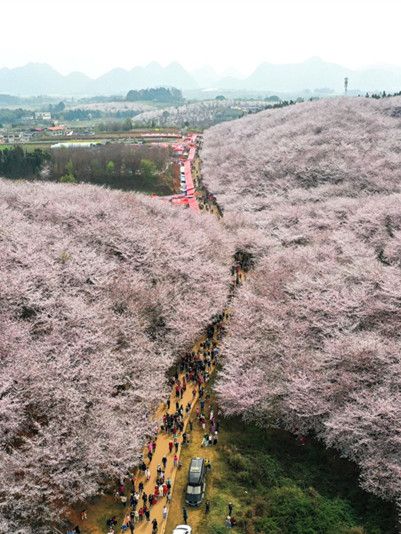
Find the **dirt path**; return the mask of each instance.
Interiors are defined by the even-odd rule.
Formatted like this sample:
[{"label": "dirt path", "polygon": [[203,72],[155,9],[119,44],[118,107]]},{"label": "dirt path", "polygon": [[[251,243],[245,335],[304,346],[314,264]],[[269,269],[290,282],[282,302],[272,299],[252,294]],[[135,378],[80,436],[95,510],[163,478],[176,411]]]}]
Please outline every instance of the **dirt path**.
[{"label": "dirt path", "polygon": [[[173,465],[173,461],[175,449],[170,454],[168,444],[173,439],[172,435],[164,432],[159,432],[157,439],[157,443],[156,452],[151,463],[151,477],[150,481],[145,483],[145,493],[154,493],[157,466],[162,464],[162,457],[166,455],[168,459],[165,474],[166,479],[170,478],[172,485],[172,494],[173,496],[176,488],[176,476],[184,472],[183,468],[179,469]],[[159,527],[158,534],[164,534],[166,530],[166,522],[162,516],[163,506],[168,505],[168,515],[173,523],[178,524],[183,522],[181,514],[171,514],[167,499],[163,497],[158,502],[151,510],[151,520],[156,517]],[[187,403],[191,403],[191,411],[184,417],[184,433],[187,429],[188,423],[193,414],[193,411],[199,396],[197,391],[195,399],[192,393],[193,387],[189,384],[182,398],[179,402],[185,407]],[[177,399],[173,388],[170,398],[170,410],[167,411],[167,407],[163,405],[158,417],[162,417],[164,413],[174,413]],[[151,522],[142,521],[142,523],[138,523],[134,532],[145,533],[152,532]],[[194,346],[193,351],[198,355],[200,344],[206,339],[203,336]],[[178,456],[181,461],[182,445],[182,434],[180,434]],[[182,381],[184,374],[180,374],[179,378]]]},{"label": "dirt path", "polygon": [[[79,526],[82,534],[107,534],[106,520],[115,515],[117,519],[115,530],[116,534],[121,532],[121,526],[127,520],[131,508],[128,503],[124,506],[112,496],[106,495],[101,497],[92,505],[87,507],[87,519],[81,520],[77,511],[71,513],[70,519],[74,524]],[[172,486],[171,492],[174,496],[177,473],[186,475],[185,468],[179,469],[175,467],[173,462],[175,451],[169,452],[169,442],[173,439],[172,435],[165,432],[159,431],[156,440],[157,445],[150,465],[147,457],[148,449],[144,448],[144,461],[149,466],[151,477],[148,482],[140,471],[136,479],[136,489],[140,481],[144,483],[144,490],[147,495],[154,493],[157,474],[157,467],[162,464],[163,455],[168,458],[165,473],[165,480],[170,478]],[[167,410],[167,405],[162,403],[157,411],[156,420],[161,423],[164,413],[174,413],[177,400],[185,407],[187,403],[191,403],[191,410],[184,418],[184,433],[187,429],[188,422],[193,415],[194,408],[199,397],[198,388],[194,399],[193,394],[193,385],[189,383],[182,399],[176,399],[174,386],[170,395],[170,410]],[[157,518],[158,526],[158,534],[164,534],[166,529],[166,522],[163,518],[163,506],[170,508],[166,497],[162,497],[150,510],[150,522],[145,520],[135,523],[135,533],[152,534],[152,520]],[[169,524],[179,524],[183,522],[182,513],[174,508],[174,514],[168,513]],[[206,340],[204,335],[193,347],[193,353],[200,354],[200,344]],[[179,444],[178,455],[180,459],[182,446],[182,434],[179,434]],[[131,489],[131,484],[127,479],[126,484],[126,490]],[[137,509],[142,506],[142,499],[140,499]],[[181,373],[179,377],[181,381],[185,375]],[[128,498],[131,491],[126,491]],[[130,533],[129,528],[126,532]],[[211,373],[215,370],[212,368]]]},{"label": "dirt path", "polygon": [[[197,421],[193,420],[193,431],[191,434],[191,442],[182,450],[181,459],[183,465],[182,469],[177,472],[176,481],[176,486],[170,507],[170,512],[167,521],[166,530],[167,534],[171,533],[177,524],[182,523],[182,512],[184,505],[188,512],[188,524],[193,528],[193,534],[201,534],[199,527],[205,516],[205,499],[202,503],[200,507],[192,508],[185,505],[185,491],[187,481],[189,465],[192,458],[197,457],[201,457],[210,461],[213,471],[217,455],[219,445],[210,447],[202,447],[203,430]],[[206,480],[206,500],[210,487],[211,477],[208,473]],[[205,414],[209,414],[210,410],[210,402],[206,402]],[[199,405],[198,400],[195,407]],[[214,408],[216,411],[216,404]]]}]

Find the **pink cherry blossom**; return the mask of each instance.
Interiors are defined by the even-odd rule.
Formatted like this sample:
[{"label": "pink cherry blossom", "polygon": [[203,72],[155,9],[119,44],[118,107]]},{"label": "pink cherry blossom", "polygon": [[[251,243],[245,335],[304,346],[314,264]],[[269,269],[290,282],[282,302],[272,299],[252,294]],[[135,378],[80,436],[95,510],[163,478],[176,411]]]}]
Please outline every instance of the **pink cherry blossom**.
[{"label": "pink cherry blossom", "polygon": [[7,527],[4,531],[45,532],[53,520],[60,519],[63,505],[85,500],[100,493],[110,481],[122,475],[139,460],[146,438],[155,428],[154,411],[168,391],[166,373],[204,330],[213,314],[220,312],[226,302],[233,249],[231,241],[214,218],[171,207],[157,199],[90,186],[13,182],[0,180],[0,429],[0,519]]},{"label": "pink cherry blossom", "polygon": [[360,465],[362,487],[385,498],[401,502],[401,363],[401,275],[401,134],[399,113],[401,98],[392,98],[378,101],[362,98],[344,98],[302,104],[277,111],[269,111],[211,128],[205,133],[202,153],[204,182],[224,210],[224,224],[235,237],[237,245],[254,254],[256,266],[232,303],[234,314],[223,345],[224,363],[217,387],[225,411],[258,421],[262,425],[283,427],[299,435],[310,433]]}]

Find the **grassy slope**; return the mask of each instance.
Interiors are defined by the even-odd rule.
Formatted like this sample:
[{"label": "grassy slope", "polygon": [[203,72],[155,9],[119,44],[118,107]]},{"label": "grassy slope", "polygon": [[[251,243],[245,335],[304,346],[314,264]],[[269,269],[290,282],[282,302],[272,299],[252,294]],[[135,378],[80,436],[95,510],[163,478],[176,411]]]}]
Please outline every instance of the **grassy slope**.
[{"label": "grassy slope", "polygon": [[331,534],[351,533],[386,534],[395,533],[396,516],[393,506],[362,491],[358,486],[358,471],[355,465],[340,458],[336,452],[325,448],[318,443],[309,441],[303,446],[290,434],[282,431],[264,431],[252,425],[246,425],[237,418],[223,419],[219,450],[209,481],[208,497],[212,505],[211,515],[203,520],[201,532],[205,534],[216,534],[230,531],[223,526],[228,502],[234,502],[234,515],[238,521],[238,531],[249,534],[256,532],[304,534],[326,533]]},{"label": "grassy slope", "polygon": [[[182,520],[182,512],[189,462],[192,457],[201,456],[210,459],[213,468],[207,479],[206,499],[210,499],[211,507],[210,516],[205,516],[204,502],[199,509],[188,508],[189,522],[195,533],[208,534],[227,534],[232,531],[224,527],[224,520],[227,515],[229,502],[234,503],[234,514],[239,524],[233,532],[248,534],[262,533],[275,534],[396,534],[396,513],[393,506],[361,490],[358,484],[358,469],[356,465],[339,457],[336,451],[326,448],[318,442],[309,440],[303,445],[291,434],[280,430],[263,430],[253,425],[246,424],[238,418],[222,418],[218,447],[200,448],[203,432],[195,421],[190,446],[182,450],[181,457],[184,468],[177,473],[176,485],[167,523],[167,534]],[[206,415],[210,409],[210,400],[206,406]],[[216,407],[216,400],[212,393],[212,402]]]}]

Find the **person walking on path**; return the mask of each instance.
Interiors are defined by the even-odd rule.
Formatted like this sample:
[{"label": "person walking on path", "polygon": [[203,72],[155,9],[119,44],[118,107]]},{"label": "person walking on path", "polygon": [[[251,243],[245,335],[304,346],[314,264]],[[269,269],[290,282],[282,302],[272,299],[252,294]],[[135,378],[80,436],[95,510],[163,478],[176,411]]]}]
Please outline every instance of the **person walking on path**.
[{"label": "person walking on path", "polygon": [[163,456],[162,461],[163,467],[165,471],[166,469],[167,461],[167,457],[165,456]]},{"label": "person walking on path", "polygon": [[230,501],[228,504],[228,514],[231,518],[233,510],[233,505]]},{"label": "person walking on path", "polygon": [[150,513],[149,509],[146,509],[144,513],[145,513],[146,521],[149,522],[150,522]]},{"label": "person walking on path", "polygon": [[183,511],[183,516],[184,524],[187,524],[188,519],[188,515],[187,510],[184,506]]},{"label": "person walking on path", "polygon": [[156,518],[155,517],[152,521],[152,534],[156,534],[158,530],[158,523]]},{"label": "person walking on path", "polygon": [[213,442],[214,445],[217,445],[218,441],[218,434],[217,429],[214,433]]},{"label": "person walking on path", "polygon": [[164,505],[162,513],[163,520],[166,520],[167,518],[168,513],[168,509],[166,505],[165,507]]},{"label": "person walking on path", "polygon": [[205,504],[205,513],[208,514],[209,514],[210,510],[210,502],[208,499]]}]

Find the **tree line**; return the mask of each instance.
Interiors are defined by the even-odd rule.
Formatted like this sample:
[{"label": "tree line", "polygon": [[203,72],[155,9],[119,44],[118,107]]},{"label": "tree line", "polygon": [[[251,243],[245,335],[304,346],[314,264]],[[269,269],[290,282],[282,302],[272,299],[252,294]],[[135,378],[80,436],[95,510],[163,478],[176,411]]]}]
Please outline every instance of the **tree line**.
[{"label": "tree line", "polygon": [[366,93],[366,98],[370,98],[377,99],[393,97],[397,96],[401,96],[401,91],[393,93],[394,94],[386,93],[386,91],[381,91],[383,92],[373,93],[369,94],[369,92]]},{"label": "tree line", "polygon": [[182,102],[183,100],[182,92],[178,89],[173,87],[169,88],[163,87],[159,87],[157,88],[153,88],[137,90],[131,90],[127,93],[126,100],[129,101],[152,101],[173,103],[176,102]]},{"label": "tree line", "polygon": [[47,152],[41,149],[36,149],[32,151],[25,151],[19,146],[15,146],[17,147],[0,150],[0,176],[4,176],[10,178],[30,178],[38,175],[45,164],[51,160],[51,155]]},{"label": "tree line", "polygon": [[42,179],[74,183],[79,182],[87,182],[125,190],[138,190],[166,194],[172,193],[172,179],[169,163],[170,153],[168,148],[158,146],[146,145],[137,146],[118,144],[110,144],[95,147],[59,148],[49,151],[38,149],[31,151],[25,150],[19,146],[0,151],[0,176],[15,179],[23,178],[30,179]]}]

